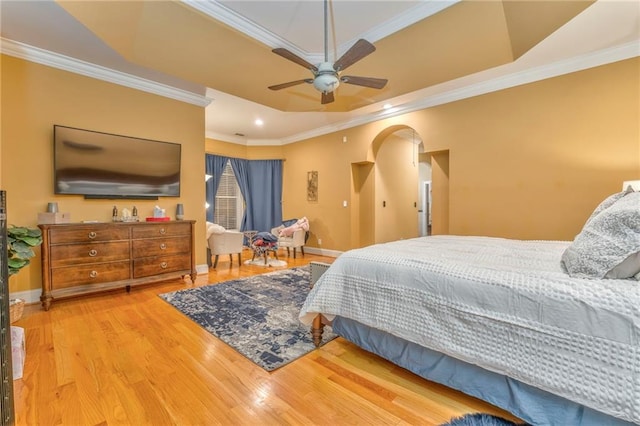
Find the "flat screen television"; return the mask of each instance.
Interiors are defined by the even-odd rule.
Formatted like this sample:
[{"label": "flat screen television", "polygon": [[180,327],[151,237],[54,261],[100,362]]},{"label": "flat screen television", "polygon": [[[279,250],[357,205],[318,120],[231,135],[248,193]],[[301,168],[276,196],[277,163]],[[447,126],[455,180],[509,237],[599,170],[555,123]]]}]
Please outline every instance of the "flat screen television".
[{"label": "flat screen television", "polygon": [[157,141],[80,129],[58,125],[54,125],[54,194],[65,194],[83,195],[87,198],[107,198],[156,199],[160,197],[180,197],[181,145],[176,143]]}]

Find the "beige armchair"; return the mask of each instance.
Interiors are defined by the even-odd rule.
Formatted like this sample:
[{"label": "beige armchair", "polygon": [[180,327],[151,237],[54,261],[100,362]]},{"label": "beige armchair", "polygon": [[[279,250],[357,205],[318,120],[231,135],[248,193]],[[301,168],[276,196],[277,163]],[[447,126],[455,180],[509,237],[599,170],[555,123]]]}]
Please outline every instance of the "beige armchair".
[{"label": "beige armchair", "polygon": [[272,229],[271,232],[273,235],[278,236],[278,248],[287,248],[287,255],[290,256],[290,249],[293,248],[293,254],[294,260],[296,257],[296,249],[299,247],[304,257],[304,248],[306,236],[306,231],[303,229],[299,229],[295,230],[291,236],[280,236],[280,231],[285,228],[283,225]]},{"label": "beige armchair", "polygon": [[[226,230],[222,233],[210,233],[207,240],[207,262],[210,267],[216,268],[220,254],[229,254],[230,265],[233,263],[233,254],[238,254],[238,264],[241,265],[241,255],[243,248],[243,241],[244,235],[242,232]],[[216,256],[212,266],[211,257]]]}]

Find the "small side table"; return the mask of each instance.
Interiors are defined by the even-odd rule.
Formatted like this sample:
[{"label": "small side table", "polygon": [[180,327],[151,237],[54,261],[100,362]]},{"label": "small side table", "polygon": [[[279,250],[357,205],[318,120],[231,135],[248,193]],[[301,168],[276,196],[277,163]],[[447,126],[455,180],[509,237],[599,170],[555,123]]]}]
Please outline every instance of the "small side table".
[{"label": "small side table", "polygon": [[247,240],[246,248],[247,247],[252,248],[252,241],[253,237],[260,231],[254,230],[245,230],[247,231],[242,231],[244,235],[244,236]]},{"label": "small side table", "polygon": [[251,244],[250,247],[253,251],[252,261],[257,257],[264,256],[264,264],[267,265],[268,263],[268,252],[272,252],[276,260],[278,260],[277,251],[278,248],[277,245],[265,245],[259,246]]}]

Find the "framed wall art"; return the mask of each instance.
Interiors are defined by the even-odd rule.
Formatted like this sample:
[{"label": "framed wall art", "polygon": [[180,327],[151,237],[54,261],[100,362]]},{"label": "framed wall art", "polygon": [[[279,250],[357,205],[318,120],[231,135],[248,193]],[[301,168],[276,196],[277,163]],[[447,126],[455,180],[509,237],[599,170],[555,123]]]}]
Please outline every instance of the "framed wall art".
[{"label": "framed wall art", "polygon": [[309,171],[307,174],[307,200],[314,202],[318,200],[318,171]]}]

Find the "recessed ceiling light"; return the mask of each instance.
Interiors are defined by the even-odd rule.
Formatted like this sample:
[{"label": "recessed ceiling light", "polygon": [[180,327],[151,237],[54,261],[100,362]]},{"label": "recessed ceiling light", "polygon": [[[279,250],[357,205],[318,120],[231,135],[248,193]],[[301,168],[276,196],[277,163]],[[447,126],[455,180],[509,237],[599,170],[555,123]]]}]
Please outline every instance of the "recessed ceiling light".
[{"label": "recessed ceiling light", "polygon": [[256,118],[255,123],[258,126],[262,126],[264,124],[262,120],[261,119],[257,119]]},{"label": "recessed ceiling light", "polygon": [[392,104],[388,103],[384,104],[383,107],[384,109],[388,109],[392,107]]}]

